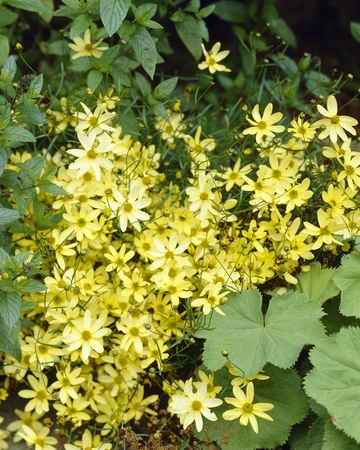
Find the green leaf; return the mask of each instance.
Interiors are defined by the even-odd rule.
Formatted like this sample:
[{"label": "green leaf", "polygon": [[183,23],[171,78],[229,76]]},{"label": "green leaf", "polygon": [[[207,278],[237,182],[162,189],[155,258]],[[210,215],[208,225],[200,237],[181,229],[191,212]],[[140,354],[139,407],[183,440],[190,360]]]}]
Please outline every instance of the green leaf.
[{"label": "green leaf", "polygon": [[28,124],[33,125],[44,124],[48,122],[48,120],[43,112],[39,111],[39,109],[35,106],[28,106],[22,105],[19,109],[19,113],[17,116],[17,121],[19,122]]},{"label": "green leaf", "polygon": [[110,37],[114,34],[121,25],[126,16],[132,0],[100,0],[100,16],[105,28],[108,33]]},{"label": "green leaf", "polygon": [[28,98],[36,98],[40,96],[41,91],[43,84],[43,74],[41,74],[35,77],[31,82],[28,90],[27,93]]},{"label": "green leaf", "polygon": [[278,35],[287,43],[296,49],[297,45],[296,38],[294,34],[287,24],[284,20],[280,18],[277,18],[270,21],[270,29],[271,29],[273,33]]},{"label": "green leaf", "polygon": [[155,44],[151,36],[147,30],[143,26],[138,26],[135,33],[127,37],[134,50],[136,58],[141,64],[152,80],[154,75],[155,71],[157,55],[156,48]]},{"label": "green leaf", "polygon": [[0,79],[0,80],[6,84],[11,83],[13,80],[16,73],[17,68],[16,63],[14,56],[11,55],[5,62],[1,70]]},{"label": "green leaf", "polygon": [[18,293],[14,292],[8,292],[0,291],[0,314],[4,322],[8,328],[12,328],[13,326],[19,318],[21,310],[21,298]]},{"label": "green leaf", "polygon": [[154,94],[154,98],[159,99],[164,98],[168,96],[173,92],[176,87],[178,81],[178,77],[174,77],[160,83],[155,89]]},{"label": "green leaf", "polygon": [[353,37],[356,41],[360,43],[360,23],[355,22],[351,22],[350,25],[350,30]]},{"label": "green leaf", "polygon": [[73,39],[78,36],[83,34],[86,29],[90,26],[93,21],[93,18],[88,14],[81,14],[73,20],[70,30],[70,39]]},{"label": "green leaf", "polygon": [[0,175],[2,175],[6,166],[8,158],[7,154],[5,150],[6,149],[0,148]]},{"label": "green leaf", "polygon": [[344,328],[336,335],[320,342],[310,351],[310,360],[315,368],[305,377],[305,389],[308,395],[322,405],[327,408],[336,426],[360,443],[360,410],[359,406],[360,390],[360,328],[350,328]]},{"label": "green leaf", "polygon": [[57,172],[58,168],[58,166],[55,166],[51,168],[46,170],[41,177],[39,181],[40,182],[51,181],[55,176]]},{"label": "green leaf", "polygon": [[7,59],[9,55],[10,49],[9,41],[7,37],[8,36],[0,35],[0,66],[4,64]]},{"label": "green leaf", "polygon": [[38,180],[42,171],[44,164],[44,157],[40,156],[38,156],[28,160],[24,163],[17,163],[16,165],[22,169],[27,168],[31,170],[31,176],[29,171],[28,173],[30,177],[34,182]]},{"label": "green leaf", "polygon": [[360,255],[351,254],[343,257],[341,265],[337,270],[333,278],[333,280],[336,286],[341,289],[341,297],[340,312],[346,316],[354,316],[360,319],[360,303],[358,299],[360,284]]},{"label": "green leaf", "polygon": [[153,3],[143,3],[145,4],[140,4],[139,7],[134,10],[135,19],[139,24],[143,25],[146,21],[151,19],[156,13],[157,7],[157,5]]},{"label": "green leaf", "polygon": [[6,187],[14,188],[15,185],[19,183],[19,172],[13,170],[5,169],[1,177],[0,178],[0,184]]},{"label": "green leaf", "polygon": [[[45,42],[41,42],[41,47],[42,51],[46,54],[61,56],[63,56],[69,54],[69,50],[68,43],[64,40],[66,39],[61,39],[49,43]],[[86,58],[87,57],[83,57],[79,59],[82,60]]]},{"label": "green leaf", "polygon": [[2,138],[5,142],[4,146],[8,147],[15,144],[19,143],[32,142],[36,142],[34,135],[29,131],[20,126],[15,125],[11,124],[13,125],[7,127],[2,133]]},{"label": "green leaf", "polygon": [[20,214],[19,211],[11,209],[5,208],[0,208],[0,227],[3,227],[8,225],[20,218]]},{"label": "green leaf", "polygon": [[67,193],[67,191],[53,183],[48,181],[43,181],[45,182],[39,182],[37,185],[40,190],[54,195],[66,195]]},{"label": "green leaf", "polygon": [[16,287],[20,292],[24,293],[35,292],[39,292],[46,291],[47,287],[43,284],[42,283],[35,280],[27,279],[23,279],[17,283]]},{"label": "green leaf", "polygon": [[332,280],[332,278],[336,271],[334,268],[327,268],[321,269],[321,263],[317,262],[310,265],[310,271],[299,274],[296,278],[297,278],[299,282],[296,286],[298,292],[305,293],[309,300],[315,301],[323,304],[327,300],[336,296],[339,292],[339,290]]},{"label": "green leaf", "polygon": [[13,190],[13,193],[15,201],[19,211],[20,215],[24,215],[28,209],[29,206],[33,199],[33,194],[31,190],[31,189],[22,190],[20,185],[16,185]]},{"label": "green leaf", "polygon": [[210,5],[209,5],[201,9],[196,15],[199,19],[202,19],[207,17],[213,13],[216,7],[216,5],[214,4]]},{"label": "green leaf", "polygon": [[140,91],[143,96],[147,98],[148,97],[151,95],[151,90],[152,92],[151,85],[147,79],[141,74],[137,72],[136,71],[135,76],[136,84]]},{"label": "green leaf", "polygon": [[17,359],[19,362],[21,359],[21,353],[20,346],[18,340],[18,335],[20,331],[20,323],[18,320],[11,329],[8,328],[3,320],[0,315],[0,350],[1,350]]},{"label": "green leaf", "polygon": [[290,293],[272,298],[265,317],[262,313],[262,299],[258,290],[244,291],[240,294],[229,294],[227,303],[221,307],[226,316],[214,313],[208,330],[203,329],[197,332],[196,336],[207,340],[204,352],[204,362],[211,370],[217,370],[226,362],[222,354],[223,349],[229,352],[229,357],[233,364],[241,368],[247,378],[251,377],[262,369],[266,362],[270,362],[275,365],[282,368],[289,368],[294,364],[300,352],[305,344],[313,344],[324,336],[324,329],[319,319],[323,316],[323,312],[319,304],[309,301],[304,294]]},{"label": "green leaf", "polygon": [[[259,431],[258,435],[254,432],[250,424],[243,426],[239,424],[239,419],[228,421],[222,419],[223,412],[234,407],[225,402],[219,407],[213,409],[219,419],[215,423],[205,421],[203,433],[195,433],[200,437],[205,438],[209,437],[217,442],[221,448],[228,450],[250,450],[264,448],[274,448],[285,443],[293,425],[299,422],[305,417],[308,408],[306,397],[301,388],[301,380],[294,369],[283,370],[268,364],[265,368],[265,374],[271,377],[263,381],[254,380],[254,388],[255,392],[254,403],[272,403],[275,407],[267,413],[273,418],[272,422],[257,417]],[[223,389],[217,396],[222,399],[226,397],[234,397],[231,384],[232,377],[226,367],[215,373],[214,385],[222,385]]]},{"label": "green leaf", "polygon": [[0,6],[0,27],[4,27],[13,23],[17,20],[18,16],[18,14],[3,6]]},{"label": "green leaf", "polygon": [[94,91],[97,89],[101,82],[103,78],[103,74],[99,71],[94,69],[90,71],[87,76],[87,83],[89,88],[93,91]]},{"label": "green leaf", "polygon": [[243,4],[239,2],[233,1],[220,1],[215,4],[214,14],[222,19],[222,20],[234,23],[247,23],[249,20],[249,16],[247,7]]},{"label": "green leaf", "polygon": [[175,22],[175,27],[178,34],[184,44],[196,60],[200,59],[202,55],[202,50],[201,46],[202,40],[202,32],[201,28],[199,24],[199,20],[192,16],[186,15],[183,21],[179,22]]},{"label": "green leaf", "polygon": [[325,425],[324,442],[323,446],[322,446],[321,450],[334,450],[332,449],[341,450],[359,450],[359,445],[353,439],[347,436],[333,424],[331,420],[328,420]]},{"label": "green leaf", "polygon": [[24,10],[40,13],[48,12],[47,11],[46,2],[42,0],[6,0],[6,4],[10,6]]}]

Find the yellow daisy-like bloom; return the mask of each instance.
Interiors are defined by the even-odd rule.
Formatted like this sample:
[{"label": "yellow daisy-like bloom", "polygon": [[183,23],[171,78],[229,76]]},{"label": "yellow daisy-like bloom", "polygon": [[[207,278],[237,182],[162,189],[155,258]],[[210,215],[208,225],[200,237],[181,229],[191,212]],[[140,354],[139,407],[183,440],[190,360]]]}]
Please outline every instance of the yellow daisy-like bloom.
[{"label": "yellow daisy-like bloom", "polygon": [[64,446],[65,450],[111,450],[113,444],[109,443],[101,443],[101,436],[97,435],[93,437],[89,429],[86,429],[83,434],[81,441],[75,441],[76,445],[65,443]]},{"label": "yellow daisy-like bloom", "polygon": [[236,398],[226,397],[225,400],[228,404],[235,406],[235,408],[224,412],[222,416],[224,420],[233,420],[239,418],[240,425],[247,426],[249,421],[255,433],[258,434],[258,424],[255,415],[269,421],[274,421],[265,411],[269,411],[273,409],[274,405],[270,403],[257,403],[253,404],[254,394],[254,387],[252,382],[249,382],[246,387],[246,395],[239,386],[233,386],[233,393]]},{"label": "yellow daisy-like bloom", "polygon": [[34,410],[39,415],[45,412],[49,412],[49,402],[52,398],[51,393],[52,389],[48,388],[48,380],[45,374],[41,373],[41,379],[36,378],[32,375],[28,375],[28,381],[32,389],[21,390],[18,394],[20,397],[25,398],[32,399],[25,405],[25,413]]},{"label": "yellow daisy-like bloom", "polygon": [[305,121],[299,116],[298,118],[291,121],[292,128],[288,128],[287,131],[293,133],[294,137],[303,140],[304,142],[308,142],[312,141],[316,133],[316,128],[307,121]]},{"label": "yellow daisy-like bloom", "polygon": [[199,126],[195,134],[195,138],[190,135],[185,135],[183,138],[186,143],[187,143],[191,157],[197,162],[204,162],[208,161],[206,153],[211,151],[215,149],[216,144],[215,140],[211,138],[208,138],[201,140],[201,136],[202,128],[203,127]]},{"label": "yellow daisy-like bloom", "polygon": [[63,338],[63,342],[68,345],[69,345],[68,350],[69,353],[81,348],[80,356],[85,365],[89,363],[89,357],[96,357],[104,351],[103,342],[103,337],[111,333],[110,328],[103,328],[106,318],[104,317],[99,317],[93,322],[91,310],[86,310],[83,318],[74,320],[72,323],[72,327],[71,331],[67,336]]},{"label": "yellow daisy-like bloom", "polygon": [[63,217],[69,224],[67,230],[68,233],[75,233],[76,238],[80,243],[84,238],[84,236],[89,239],[93,240],[95,237],[93,233],[98,231],[102,228],[98,224],[93,222],[101,212],[98,210],[91,210],[86,208],[78,210],[74,206],[69,213],[64,213]]},{"label": "yellow daisy-like bloom", "polygon": [[222,283],[217,283],[215,284],[207,284],[200,294],[200,297],[195,299],[191,302],[191,306],[196,307],[202,307],[202,311],[204,315],[207,315],[214,310],[218,313],[224,316],[226,314],[218,307],[226,302],[226,296],[230,291],[219,292],[223,289]]},{"label": "yellow daisy-like bloom", "polygon": [[67,44],[71,49],[76,52],[76,53],[70,58],[74,60],[84,56],[92,56],[96,58],[100,58],[103,52],[109,47],[105,44],[99,48],[99,44],[104,40],[102,39],[98,40],[95,44],[91,42],[91,32],[89,28],[85,30],[83,39],[78,36],[73,39],[74,43]]},{"label": "yellow daisy-like bloom", "polygon": [[127,264],[128,261],[132,259],[135,254],[135,252],[131,250],[126,253],[126,244],[123,244],[118,252],[115,249],[111,244],[109,248],[110,253],[104,253],[104,255],[111,263],[106,266],[105,270],[108,272],[115,270],[122,273],[127,272],[131,269]]},{"label": "yellow daisy-like bloom", "polygon": [[345,227],[343,224],[340,224],[333,220],[331,216],[321,209],[319,209],[317,213],[318,227],[306,221],[304,223],[305,228],[303,231],[304,234],[317,237],[316,241],[312,244],[311,250],[319,249],[322,245],[326,244],[328,245],[332,244],[343,245],[341,242],[337,241],[333,235],[338,231]]},{"label": "yellow daisy-like bloom", "polygon": [[238,158],[233,168],[228,167],[225,172],[221,174],[221,178],[224,180],[223,185],[225,185],[225,189],[227,192],[231,190],[234,185],[241,186],[244,184],[244,180],[243,175],[247,175],[251,170],[251,165],[249,164],[241,168],[241,160],[242,159]]},{"label": "yellow daisy-like bloom", "polygon": [[208,53],[203,44],[201,44],[203,52],[205,57],[205,61],[204,61],[198,65],[199,70],[203,70],[208,69],[211,74],[213,74],[218,71],[219,72],[232,72],[226,66],[218,63],[229,55],[230,51],[228,50],[223,51],[219,52],[221,46],[221,42],[217,42]]},{"label": "yellow daisy-like bloom", "polygon": [[[5,450],[9,447],[7,442],[6,441],[10,434],[9,431],[1,429],[0,430],[0,448],[1,450]],[[0,424],[3,422],[4,418],[2,417],[0,417]]]},{"label": "yellow daisy-like bloom", "polygon": [[205,173],[201,172],[198,179],[198,187],[189,187],[186,189],[186,193],[189,197],[190,206],[189,207],[190,211],[196,212],[200,210],[199,216],[200,220],[204,220],[209,214],[218,215],[218,211],[214,207],[216,206],[214,200],[216,195],[211,191],[214,186],[214,181],[207,178]]},{"label": "yellow daisy-like bloom", "polygon": [[203,416],[211,421],[216,421],[217,417],[215,413],[211,412],[210,408],[219,406],[224,402],[220,399],[210,397],[207,391],[207,385],[203,382],[198,384],[197,392],[193,393],[192,379],[185,381],[184,390],[184,394],[181,395],[177,394],[173,395],[169,403],[168,410],[170,413],[177,414],[179,417],[184,429],[186,429],[191,423],[195,421],[197,431],[200,432],[203,427]]},{"label": "yellow daisy-like bloom", "polygon": [[272,114],[273,108],[273,104],[269,103],[266,107],[262,116],[260,115],[259,110],[259,104],[255,105],[252,111],[252,115],[253,119],[250,119],[247,114],[246,119],[252,126],[242,131],[244,135],[255,135],[256,143],[261,144],[262,138],[265,136],[273,137],[276,135],[273,133],[279,133],[285,130],[285,127],[281,125],[274,125],[282,119],[283,114],[279,112]]},{"label": "yellow daisy-like bloom", "polygon": [[79,131],[78,134],[78,138],[83,148],[84,149],[71,149],[66,152],[78,158],[76,161],[70,164],[69,169],[73,170],[77,170],[77,178],[79,178],[90,170],[94,172],[96,180],[100,181],[102,176],[101,172],[101,168],[109,171],[113,168],[113,164],[110,160],[103,156],[104,153],[108,153],[114,146],[107,138],[96,144],[94,143],[97,139],[97,135],[95,131],[91,131],[88,135]]},{"label": "yellow daisy-like bloom", "polygon": [[70,397],[75,400],[78,396],[76,386],[80,384],[85,381],[85,377],[78,377],[81,373],[81,367],[77,367],[71,372],[71,366],[69,365],[61,372],[57,372],[56,376],[58,380],[52,384],[52,388],[56,389],[60,389],[59,394],[60,401],[65,404]]},{"label": "yellow daisy-like bloom", "polygon": [[321,105],[317,105],[317,108],[320,113],[327,118],[316,121],[313,125],[314,127],[318,127],[325,126],[324,130],[319,133],[319,139],[324,139],[329,136],[331,141],[334,143],[336,143],[339,136],[343,141],[348,141],[348,136],[346,135],[345,130],[351,134],[355,136],[356,132],[353,127],[357,125],[358,121],[352,117],[343,115],[344,116],[338,116],[338,108],[336,98],[332,95],[330,95],[327,100],[327,110]]},{"label": "yellow daisy-like bloom", "polygon": [[47,436],[50,432],[50,428],[46,427],[46,426],[36,431],[26,425],[23,425],[23,431],[18,434],[29,444],[35,445],[35,450],[56,450],[56,447],[54,447],[58,442],[58,440],[51,436]]}]

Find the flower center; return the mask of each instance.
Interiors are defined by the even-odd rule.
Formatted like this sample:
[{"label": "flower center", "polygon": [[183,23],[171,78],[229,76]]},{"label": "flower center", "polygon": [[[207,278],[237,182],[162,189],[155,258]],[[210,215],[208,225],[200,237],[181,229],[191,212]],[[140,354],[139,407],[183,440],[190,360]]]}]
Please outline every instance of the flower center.
[{"label": "flower center", "polygon": [[90,159],[95,159],[97,158],[97,154],[95,150],[93,149],[89,150],[87,153],[87,157]]},{"label": "flower center", "polygon": [[297,198],[298,196],[298,191],[296,190],[291,190],[289,193],[290,198],[293,199]]},{"label": "flower center", "polygon": [[253,412],[253,405],[250,403],[244,403],[243,407],[242,405],[242,409],[244,413],[245,414],[252,414]]},{"label": "flower center", "polygon": [[208,200],[209,197],[207,192],[204,192],[200,193],[200,198],[203,202],[204,201]]},{"label": "flower center", "polygon": [[353,174],[355,170],[353,166],[349,165],[346,165],[345,168],[344,168],[347,174],[347,175],[351,175]]},{"label": "flower center", "polygon": [[79,220],[78,218],[77,224],[79,228],[84,227],[86,226],[86,222],[85,219],[81,218]]},{"label": "flower center", "polygon": [[195,411],[200,411],[202,408],[202,403],[200,401],[196,400],[192,402],[192,409]]},{"label": "flower center", "polygon": [[133,206],[128,202],[125,202],[123,206],[123,208],[125,212],[129,213],[133,210]]},{"label": "flower center", "polygon": [[334,115],[336,116],[331,117],[331,123],[336,125],[337,124],[340,122],[340,117],[338,115]]},{"label": "flower center", "polygon": [[258,122],[258,125],[257,125],[260,130],[264,130],[268,127],[267,126],[266,122],[261,120],[261,121]]},{"label": "flower center", "polygon": [[90,340],[91,336],[91,333],[88,331],[83,331],[82,336],[83,340],[86,341]]}]

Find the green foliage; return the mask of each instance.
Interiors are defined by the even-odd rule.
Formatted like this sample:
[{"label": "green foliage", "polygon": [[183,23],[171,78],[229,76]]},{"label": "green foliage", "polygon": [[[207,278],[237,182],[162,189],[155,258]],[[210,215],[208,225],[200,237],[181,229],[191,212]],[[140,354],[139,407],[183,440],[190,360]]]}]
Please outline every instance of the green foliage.
[{"label": "green foliage", "polygon": [[336,286],[341,289],[341,301],[340,310],[343,315],[348,316],[354,316],[360,319],[360,303],[358,300],[358,296],[360,285],[360,256],[357,254],[351,254],[343,257],[340,268],[336,272],[333,279]]},{"label": "green foliage", "polygon": [[290,293],[272,298],[264,318],[262,311],[263,303],[261,295],[256,289],[249,291],[244,291],[240,294],[230,294],[227,303],[221,308],[225,315],[215,314],[207,325],[209,329],[201,329],[195,333],[197,337],[207,339],[204,351],[204,362],[209,369],[214,370],[220,369],[226,361],[222,353],[223,349],[227,352],[230,361],[244,372],[244,376],[248,378],[259,372],[264,366],[268,362],[282,368],[289,368],[294,364],[300,352],[305,344],[315,344],[324,337],[324,329],[319,320],[324,314],[319,304],[309,301],[304,294]]},{"label": "green foliage", "polygon": [[309,300],[315,301],[323,304],[327,300],[336,296],[339,292],[339,290],[332,280],[336,270],[335,268],[321,268],[321,264],[317,262],[310,265],[310,271],[304,272],[297,276],[299,282],[296,286],[298,292],[305,293]]},{"label": "green foliage", "polygon": [[360,328],[353,328],[344,328],[337,334],[317,344],[315,348],[310,351],[310,360],[314,368],[305,378],[305,389],[307,394],[321,404],[326,407],[332,417],[333,423],[360,444],[360,431],[358,425],[360,418],[360,412],[358,406],[358,399],[360,395]]},{"label": "green foliage", "polygon": [[126,16],[127,12],[129,9],[132,0],[100,0],[100,16],[105,28],[109,35],[111,37],[121,25]]},{"label": "green foliage", "polygon": [[352,35],[356,41],[360,43],[360,23],[356,22],[351,22],[350,25],[350,30]]},{"label": "green foliage", "polygon": [[[225,448],[229,450],[251,450],[261,448],[274,448],[285,443],[293,425],[299,422],[305,417],[308,407],[306,397],[301,389],[301,380],[296,371],[291,369],[285,370],[267,364],[264,369],[264,373],[271,377],[267,380],[262,381],[254,380],[255,394],[254,403],[271,403],[275,406],[268,414],[273,418],[273,422],[258,418],[259,434],[255,434],[252,428],[241,426],[239,420],[225,421],[222,417],[223,412],[234,407],[225,402],[219,407],[215,409],[218,417],[218,421],[214,423],[210,422],[198,436],[204,438],[209,437],[217,442],[221,448]],[[231,382],[232,377],[226,367],[215,373],[215,385],[222,385],[222,391],[218,398],[233,397]],[[202,449],[209,449],[207,445],[203,445]]]}]

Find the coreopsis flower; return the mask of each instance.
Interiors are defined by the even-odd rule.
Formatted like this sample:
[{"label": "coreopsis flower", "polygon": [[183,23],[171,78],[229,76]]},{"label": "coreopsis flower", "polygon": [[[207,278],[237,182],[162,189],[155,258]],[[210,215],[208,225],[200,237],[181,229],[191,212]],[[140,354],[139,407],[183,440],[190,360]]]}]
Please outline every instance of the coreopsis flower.
[{"label": "coreopsis flower", "polygon": [[198,64],[198,69],[203,70],[208,69],[211,74],[213,74],[218,71],[219,72],[231,72],[231,70],[224,65],[218,63],[229,55],[230,51],[228,50],[223,51],[219,52],[221,46],[221,42],[217,42],[211,49],[208,53],[203,44],[201,44],[203,52],[205,59],[202,63]]},{"label": "coreopsis flower", "polygon": [[48,380],[45,374],[41,373],[39,378],[37,378],[32,375],[28,375],[27,379],[32,389],[27,389],[19,391],[18,395],[23,398],[32,399],[25,405],[25,412],[27,412],[35,410],[36,413],[40,415],[45,412],[49,412],[49,402],[52,398],[51,391],[52,393],[52,388],[48,386]]},{"label": "coreopsis flower", "polygon": [[249,382],[246,387],[246,395],[241,388],[236,385],[233,386],[233,393],[235,398],[231,397],[225,397],[225,401],[229,404],[235,406],[235,408],[224,412],[222,416],[224,420],[233,420],[239,418],[240,425],[247,426],[249,421],[255,433],[258,434],[258,425],[256,416],[272,422],[274,420],[264,411],[269,411],[273,409],[274,405],[270,403],[257,403],[253,404],[254,396],[254,387],[252,382]]},{"label": "coreopsis flower", "polygon": [[319,135],[319,139],[324,139],[329,136],[331,141],[334,143],[336,143],[339,136],[343,141],[347,141],[348,137],[345,132],[346,131],[351,134],[355,136],[356,135],[356,131],[353,127],[359,124],[357,120],[349,116],[344,115],[340,116],[338,114],[338,107],[336,99],[333,95],[330,95],[327,100],[327,110],[321,105],[317,105],[317,108],[320,113],[327,118],[316,121],[313,125],[315,127],[319,127],[324,126],[325,128],[321,131]]},{"label": "coreopsis flower", "polygon": [[330,159],[335,158],[337,158],[340,162],[344,156],[348,153],[352,154],[351,149],[351,141],[352,143],[351,137],[339,145],[337,142],[333,143],[333,148],[328,146],[323,146],[322,149],[322,153],[325,157]]},{"label": "coreopsis flower", "polygon": [[[14,412],[20,418],[14,421],[13,421],[7,426],[7,430],[15,434],[12,440],[16,443],[23,439],[18,433],[23,430],[23,425],[27,425],[33,430],[37,432],[41,429],[43,425],[38,419],[43,416],[34,412],[33,413],[19,410],[20,409],[15,409]],[[0,445],[0,449],[2,448]]]},{"label": "coreopsis flower", "polygon": [[221,174],[221,178],[224,180],[223,185],[225,185],[225,190],[230,191],[234,185],[241,186],[244,184],[244,180],[243,175],[247,175],[251,170],[251,165],[249,164],[241,168],[241,160],[242,159],[238,158],[233,168],[228,167],[225,172]]},{"label": "coreopsis flower", "polygon": [[133,419],[136,421],[140,420],[144,413],[146,413],[153,416],[158,414],[147,406],[157,401],[159,397],[157,394],[152,395],[144,399],[144,386],[138,383],[136,390],[132,396],[128,404],[127,405],[127,409],[124,417],[125,423]]},{"label": "coreopsis flower", "polygon": [[57,371],[56,376],[58,381],[56,381],[51,385],[53,389],[59,389],[58,395],[61,402],[65,404],[70,397],[73,399],[77,398],[77,394],[78,388],[81,383],[85,381],[85,377],[78,377],[81,373],[81,367],[76,367],[71,372],[71,366],[69,365],[62,371]]},{"label": "coreopsis flower", "polygon": [[101,228],[99,224],[93,221],[99,216],[100,212],[99,210],[94,210],[86,208],[82,208],[79,210],[74,206],[69,213],[63,213],[63,219],[69,223],[67,230],[68,234],[75,233],[76,240],[80,242],[86,237],[92,241],[95,237],[93,233],[99,231]]},{"label": "coreopsis flower", "polygon": [[103,342],[103,337],[111,333],[110,328],[103,328],[106,319],[104,316],[96,318],[95,322],[93,319],[91,310],[87,309],[83,318],[77,319],[72,321],[72,326],[71,331],[67,336],[63,337],[63,342],[70,347],[68,347],[68,352],[70,353],[76,350],[80,349],[80,356],[85,365],[89,363],[89,357],[96,357],[104,351]]},{"label": "coreopsis flower", "polygon": [[316,226],[309,222],[305,221],[304,224],[305,228],[303,231],[304,234],[317,237],[316,241],[311,245],[311,251],[319,248],[325,244],[329,245],[331,244],[344,245],[335,239],[334,234],[340,230],[345,226],[338,223],[326,212],[321,209],[319,209],[317,213],[317,219],[319,227]]},{"label": "coreopsis flower", "polygon": [[78,244],[75,242],[68,242],[70,235],[67,230],[63,230],[61,233],[58,228],[54,228],[51,233],[51,236],[47,239],[47,243],[52,249],[55,253],[56,262],[62,270],[65,270],[66,265],[64,257],[69,257],[73,256],[77,253],[73,248]]},{"label": "coreopsis flower", "polygon": [[274,125],[282,119],[283,114],[279,112],[272,114],[273,108],[273,104],[269,103],[266,107],[262,116],[260,115],[259,110],[259,104],[256,104],[251,113],[253,118],[251,120],[247,114],[246,119],[252,126],[243,130],[243,135],[255,135],[256,142],[261,145],[261,141],[264,136],[273,137],[275,136],[275,133],[280,133],[285,130],[285,127],[281,125]]},{"label": "coreopsis flower", "polygon": [[194,161],[200,163],[204,162],[208,162],[207,152],[213,151],[216,145],[215,140],[211,138],[201,139],[202,126],[199,126],[195,134],[195,138],[190,135],[184,135],[183,138],[187,145],[190,155]]},{"label": "coreopsis flower", "polygon": [[150,270],[155,270],[159,268],[164,267],[171,261],[181,261],[187,259],[183,256],[190,244],[190,238],[182,238],[179,234],[174,231],[168,238],[154,238],[153,241],[154,246],[154,250],[149,252],[151,258],[155,260],[150,266]]},{"label": "coreopsis flower", "polygon": [[186,127],[186,125],[181,123],[182,119],[183,119],[183,115],[179,113],[173,113],[169,110],[167,110],[167,117],[165,118],[161,116],[157,116],[157,121],[154,127],[161,132],[161,136],[163,140],[166,140],[169,144],[173,144],[176,138],[180,138],[184,136],[182,132]]},{"label": "coreopsis flower", "polygon": [[[0,448],[1,450],[5,450],[9,448],[9,446],[6,440],[9,436],[10,435],[9,431],[1,429],[0,430]],[[0,424],[4,421],[4,417],[0,417]]]},{"label": "coreopsis flower", "polygon": [[342,161],[340,163],[344,169],[339,173],[337,180],[340,182],[345,179],[348,185],[352,191],[357,191],[357,187],[360,187],[360,155],[358,154],[352,156],[350,151],[345,153]]},{"label": "coreopsis flower", "polygon": [[294,186],[283,194],[279,199],[279,203],[286,204],[286,213],[290,212],[297,206],[301,206],[306,203],[306,202],[314,193],[308,189],[310,185],[310,178],[306,178],[298,185]]},{"label": "coreopsis flower", "polygon": [[77,157],[76,161],[69,165],[69,169],[77,171],[77,178],[79,178],[91,169],[95,175],[96,180],[100,181],[102,176],[101,173],[101,168],[110,171],[113,167],[113,163],[107,158],[102,155],[109,152],[114,146],[111,142],[110,138],[101,140],[103,141],[96,143],[95,142],[98,136],[93,129],[88,135],[80,131],[77,134],[83,149],[73,149],[67,150],[67,153]]},{"label": "coreopsis flower", "polygon": [[240,374],[230,363],[226,363],[226,365],[228,369],[230,374],[235,376],[235,377],[231,382],[232,385],[235,385],[240,387],[241,388],[246,386],[250,381],[254,380],[254,379],[263,381],[269,379],[270,377],[261,373],[261,372],[256,374],[252,377],[248,378],[246,378],[240,375]]},{"label": "coreopsis flower", "polygon": [[65,404],[57,403],[54,404],[54,407],[57,411],[57,415],[61,417],[65,417],[67,420],[71,420],[75,427],[81,427],[83,420],[88,421],[91,417],[87,412],[83,411],[89,406],[90,402],[84,398],[80,393],[74,400],[71,400],[69,396]]},{"label": "coreopsis flower", "polygon": [[101,436],[99,435],[92,436],[90,429],[85,429],[82,437],[81,441],[75,441],[76,445],[65,443],[64,446],[65,450],[112,450],[112,443],[101,443]]},{"label": "coreopsis flower", "polygon": [[137,303],[143,302],[144,298],[147,294],[147,288],[144,287],[150,284],[142,278],[138,268],[135,268],[131,275],[131,278],[122,273],[123,274],[119,274],[121,280],[125,288],[122,291],[122,295],[126,297],[134,296],[133,297]]},{"label": "coreopsis flower", "polygon": [[27,443],[35,446],[35,450],[55,450],[58,448],[54,446],[59,442],[56,438],[48,435],[50,432],[50,428],[45,426],[39,430],[35,430],[26,425],[23,425],[22,430],[19,434]]},{"label": "coreopsis flower", "polygon": [[207,387],[207,392],[209,397],[211,398],[215,398],[218,393],[222,391],[222,386],[215,386],[214,383],[214,372],[207,374],[201,370],[199,370],[197,374],[199,376],[200,380],[201,381],[197,381],[193,382],[193,385],[197,388],[199,387],[201,383],[205,383]]},{"label": "coreopsis flower", "polygon": [[76,53],[70,58],[74,60],[81,57],[86,56],[92,56],[96,58],[100,58],[103,52],[108,48],[107,44],[103,44],[100,48],[99,45],[103,40],[103,38],[94,43],[91,42],[91,32],[89,28],[84,31],[84,36],[82,39],[79,35],[73,39],[74,43],[67,44],[71,49],[76,52]]},{"label": "coreopsis flower", "polygon": [[126,244],[123,244],[118,252],[115,249],[111,244],[109,247],[109,253],[104,253],[104,255],[111,263],[106,266],[105,270],[109,272],[115,270],[118,272],[127,272],[131,269],[127,264],[128,261],[132,259],[135,254],[135,252],[131,250],[126,253]]},{"label": "coreopsis flower", "polygon": [[190,202],[189,210],[195,212],[200,211],[199,216],[200,220],[204,220],[209,214],[218,215],[218,211],[214,207],[216,206],[214,202],[215,194],[211,191],[215,184],[212,179],[207,179],[205,172],[201,172],[198,179],[198,187],[189,187],[186,189],[186,193],[189,197],[189,204]]},{"label": "coreopsis flower", "polygon": [[188,428],[189,425],[195,421],[197,431],[200,432],[203,427],[203,416],[211,421],[216,421],[217,417],[215,413],[211,412],[210,409],[219,406],[224,402],[220,399],[210,397],[207,391],[207,387],[206,383],[202,382],[198,384],[197,391],[193,393],[193,386],[192,379],[190,379],[185,382],[183,394],[176,394],[172,395],[169,403],[168,410],[170,413],[177,414],[184,429]]},{"label": "coreopsis flower", "polygon": [[202,311],[204,315],[208,315],[213,310],[220,314],[224,316],[226,314],[218,307],[226,302],[226,296],[230,291],[219,292],[223,289],[222,283],[218,283],[214,284],[207,284],[201,292],[199,297],[191,301],[191,306],[196,307],[202,307]]},{"label": "coreopsis flower", "polygon": [[290,124],[292,125],[292,129],[291,127],[287,129],[287,131],[292,133],[295,138],[298,138],[305,142],[309,142],[312,141],[315,136],[316,132],[316,128],[315,126],[310,124],[310,122],[306,121],[300,116],[296,119],[293,119]]},{"label": "coreopsis flower", "polygon": [[119,220],[119,225],[122,232],[126,232],[129,222],[137,231],[141,231],[141,227],[140,222],[150,220],[150,215],[141,210],[150,205],[152,201],[150,198],[139,198],[139,190],[131,189],[131,185],[127,196],[115,189],[113,191],[114,200],[109,201],[109,206]]},{"label": "coreopsis flower", "polygon": [[118,321],[116,325],[119,331],[125,334],[124,335],[121,341],[120,345],[121,349],[128,350],[132,345],[137,353],[141,354],[143,350],[143,339],[146,338],[152,334],[151,327],[151,319],[145,315],[139,317],[123,316],[120,321]]}]

